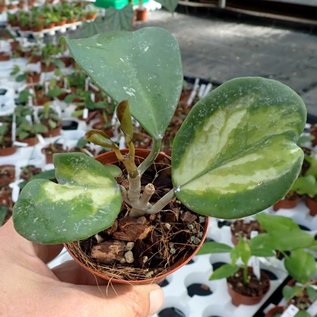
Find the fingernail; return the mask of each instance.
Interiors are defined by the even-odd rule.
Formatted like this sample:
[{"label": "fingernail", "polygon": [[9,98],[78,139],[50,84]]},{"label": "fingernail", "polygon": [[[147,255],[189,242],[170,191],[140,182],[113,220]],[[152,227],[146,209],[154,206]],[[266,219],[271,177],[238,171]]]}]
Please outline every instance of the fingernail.
[{"label": "fingernail", "polygon": [[163,292],[161,288],[158,288],[150,292],[150,315],[152,315],[157,312],[158,312],[161,307],[163,304],[164,300],[164,296]]}]

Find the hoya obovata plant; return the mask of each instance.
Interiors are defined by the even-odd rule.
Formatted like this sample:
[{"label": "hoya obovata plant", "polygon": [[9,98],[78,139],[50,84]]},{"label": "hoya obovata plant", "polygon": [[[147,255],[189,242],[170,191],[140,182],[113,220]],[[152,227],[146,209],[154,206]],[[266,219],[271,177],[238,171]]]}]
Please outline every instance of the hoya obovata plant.
[{"label": "hoya obovata plant", "polygon": [[[53,244],[85,239],[112,225],[119,213],[123,199],[131,206],[130,217],[159,212],[174,196],[196,214],[229,219],[238,218],[253,214],[270,206],[286,194],[299,173],[303,159],[303,153],[296,143],[305,125],[306,111],[303,101],[292,89],[277,81],[256,77],[251,77],[232,79],[215,89],[194,106],[179,130],[173,142],[171,160],[173,189],[152,206],[144,196],[151,196],[156,189],[148,185],[145,194],[140,185],[140,179],[159,153],[163,137],[177,106],[183,83],[180,53],[177,41],[169,32],[161,28],[151,27],[132,32],[112,32],[79,39],[67,39],[68,46],[75,60],[100,88],[119,104],[117,111],[129,153],[122,155],[117,146],[100,131],[91,131],[86,135],[89,140],[113,149],[128,171],[129,189],[124,193],[114,179],[122,172],[115,166],[106,166],[81,153],[55,154],[54,159],[56,183],[49,180],[37,179],[29,182],[23,189],[14,207],[13,219],[16,230],[27,239],[40,243]],[[137,167],[134,162],[133,129],[129,113],[152,137],[152,148],[148,157]]]}]

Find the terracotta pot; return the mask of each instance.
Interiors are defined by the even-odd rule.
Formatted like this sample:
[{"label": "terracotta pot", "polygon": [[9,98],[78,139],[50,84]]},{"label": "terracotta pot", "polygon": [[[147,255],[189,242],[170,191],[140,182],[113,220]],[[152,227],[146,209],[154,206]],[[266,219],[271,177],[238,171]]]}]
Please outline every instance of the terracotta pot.
[{"label": "terracotta pot", "polygon": [[65,67],[69,67],[73,65],[74,61],[72,57],[64,56],[62,57],[60,57],[60,59],[64,64]]},{"label": "terracotta pot", "polygon": [[50,138],[48,137],[53,137],[57,136],[61,134],[61,126],[59,126],[55,128],[50,130],[47,132],[42,133],[43,137]]},{"label": "terracotta pot", "polygon": [[12,183],[15,179],[15,174],[16,176],[15,169],[15,165],[11,164],[7,164],[3,165],[0,165],[0,186],[8,185],[8,184]]},{"label": "terracotta pot", "polygon": [[33,136],[35,137],[31,137],[21,140],[16,140],[19,142],[25,143],[29,146],[34,146],[39,143],[37,136]]},{"label": "terracotta pot", "polygon": [[96,18],[97,14],[95,13],[89,13],[91,14],[87,14],[84,18],[87,20],[94,20]]},{"label": "terracotta pot", "polygon": [[140,21],[144,22],[148,20],[148,10],[145,8],[138,8],[136,9],[135,10],[135,17],[136,21]]},{"label": "terracotta pot", "polygon": [[[76,241],[72,243],[65,244],[66,248],[75,261],[80,265],[93,274],[102,278],[112,283],[140,285],[144,284],[148,284],[158,282],[162,280],[167,276],[171,274],[179,269],[189,262],[196,254],[200,248],[203,244],[207,234],[208,224],[208,216],[205,219],[203,235],[200,242],[197,247],[192,253],[187,255],[180,259],[164,272],[158,275],[153,277],[140,280],[127,280],[116,278],[111,277],[99,272],[92,267],[87,265],[79,259],[78,255],[74,253],[71,246],[78,243]],[[104,164],[114,164],[118,162],[114,152],[106,152],[96,157],[96,160]],[[136,149],[136,156],[143,159],[147,157],[150,151],[145,149]],[[165,153],[161,152],[157,159],[167,158],[170,159]],[[126,153],[128,152],[123,150],[122,153]]]},{"label": "terracotta pot", "polygon": [[299,196],[298,196],[293,199],[283,199],[277,202],[273,205],[273,209],[274,211],[278,211],[280,209],[291,209],[296,207],[299,203],[301,199]]},{"label": "terracotta pot", "polygon": [[43,31],[44,28],[43,25],[40,25],[36,26],[32,26],[31,29],[32,32],[39,32]]},{"label": "terracotta pot", "polygon": [[277,313],[278,314],[282,314],[283,313],[285,308],[282,306],[275,306],[269,310],[265,315],[264,317],[275,317]]},{"label": "terracotta pot", "polygon": [[[236,306],[243,305],[254,305],[260,302],[263,298],[269,289],[270,286],[268,288],[265,293],[265,294],[258,296],[248,296],[240,293],[233,289],[227,278],[227,286],[228,292],[231,297],[232,304]],[[267,274],[261,272],[261,281],[265,281],[270,285],[270,280]]]},{"label": "terracotta pot", "polygon": [[317,214],[317,203],[316,199],[312,198],[308,196],[306,196],[305,199],[305,203],[306,205],[309,209],[309,214],[312,216],[316,216]]},{"label": "terracotta pot", "polygon": [[0,13],[2,13],[6,11],[6,5],[0,5]]},{"label": "terracotta pot", "polygon": [[34,84],[39,83],[40,79],[40,74],[36,72],[31,72],[27,74],[27,76],[26,80],[28,84]]},{"label": "terracotta pot", "polygon": [[46,164],[50,164],[53,163],[53,154],[58,153],[67,152],[63,149],[63,145],[58,143],[59,144],[55,144],[56,149],[54,152],[51,148],[51,145],[49,145],[41,149],[42,154],[46,155],[45,156],[46,162]]},{"label": "terracotta pot", "polygon": [[56,68],[56,66],[52,63],[51,63],[47,65],[45,63],[41,63],[41,72],[53,72]]},{"label": "terracotta pot", "polygon": [[41,56],[37,55],[32,55],[29,59],[29,63],[37,63],[41,61]]},{"label": "terracotta pot", "polygon": [[11,208],[13,204],[12,199],[12,189],[8,186],[6,185],[0,188],[0,205],[5,205]]},{"label": "terracotta pot", "polygon": [[8,156],[14,154],[17,150],[16,146],[9,146],[11,147],[0,148],[0,156]]},{"label": "terracotta pot", "polygon": [[11,57],[9,56],[11,55],[1,52],[0,53],[0,61],[6,61],[10,60]]}]

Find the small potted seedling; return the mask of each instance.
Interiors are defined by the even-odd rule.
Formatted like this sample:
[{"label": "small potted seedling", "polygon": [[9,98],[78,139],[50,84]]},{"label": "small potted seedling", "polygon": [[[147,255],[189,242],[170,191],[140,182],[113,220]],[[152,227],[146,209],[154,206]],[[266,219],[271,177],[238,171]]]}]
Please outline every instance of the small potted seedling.
[{"label": "small potted seedling", "polygon": [[[230,254],[230,263],[223,264],[222,266],[212,272],[209,280],[216,280],[226,278],[227,284],[228,292],[231,297],[232,304],[236,306],[242,305],[255,305],[261,301],[270,289],[270,278],[264,271],[252,267],[250,263],[252,256],[258,255],[258,251],[252,246],[251,240],[249,240],[245,237],[240,237],[237,239],[237,243],[233,248],[229,245],[212,241],[205,243],[198,253],[201,254],[228,253]],[[274,256],[273,249],[269,250],[267,249],[265,254],[268,256]]]},{"label": "small potted seedling", "polygon": [[304,273],[309,275],[308,279],[311,279],[313,272],[316,272],[316,266],[312,255],[304,249],[314,249],[317,245],[312,235],[304,231],[290,218],[261,213],[256,216],[257,223],[262,227],[262,232],[251,239],[241,236],[238,239],[238,243],[233,247],[225,244],[212,241],[207,243],[200,249],[199,254],[230,253],[231,262],[222,266],[213,272],[209,279],[214,280],[223,278],[227,278],[228,291],[232,298],[232,303],[235,305],[243,304],[248,305],[252,305],[261,301],[270,287],[269,278],[256,267],[251,266],[251,256],[266,257],[274,257],[281,253],[285,258],[285,266],[287,271],[291,276],[296,275],[297,279],[302,282]]},{"label": "small potted seedling", "polygon": [[11,123],[9,122],[0,122],[0,156],[6,156],[14,154],[16,152],[16,148],[14,144],[13,144],[11,132],[10,126],[11,128]]},{"label": "small potted seedling", "polygon": [[60,116],[57,111],[53,108],[51,103],[46,103],[43,108],[38,111],[37,115],[40,123],[46,127],[47,129],[48,130],[42,133],[44,137],[54,137],[60,135],[61,131],[61,121]]},{"label": "small potted seedling", "polygon": [[293,189],[299,194],[304,197],[306,206],[308,207],[310,216],[314,216],[317,215],[317,179],[316,181],[317,173],[317,161],[315,152],[311,152],[310,155],[305,155],[305,161],[307,165],[303,174],[298,177],[293,186]]},{"label": "small potted seedling", "polygon": [[[316,263],[313,254],[316,247],[316,242],[313,235],[303,230],[291,219],[287,217],[276,216],[265,214],[259,214],[256,218],[266,231],[253,239],[253,246],[259,253],[267,249],[271,249],[284,256],[284,265],[287,272],[292,278],[291,282],[283,288],[283,296],[286,301],[286,305],[295,305],[300,311],[294,316],[299,317],[310,317],[309,313],[305,311],[317,298],[317,292],[314,279],[316,275]],[[282,313],[286,308],[280,306],[267,314],[267,316],[277,316],[273,311],[277,310]]]},{"label": "small potted seedling", "polygon": [[[183,83],[180,54],[177,40],[167,31],[160,28],[144,28],[134,32],[111,32],[87,38],[67,40],[71,53],[76,61],[100,88],[117,103],[116,111],[127,149],[121,150],[103,131],[95,130],[87,132],[86,139],[113,151],[94,159],[82,153],[55,154],[54,159],[56,182],[37,180],[29,182],[23,189],[15,205],[13,219],[16,230],[29,240],[47,244],[64,243],[76,260],[96,274],[114,282],[129,283],[149,283],[162,278],[188,261],[202,244],[209,216],[232,219],[248,216],[266,208],[285,195],[299,173],[303,158],[303,151],[295,144],[304,127],[307,112],[301,98],[288,87],[276,81],[262,78],[238,78],[224,84],[199,101],[192,109],[174,139],[171,159],[159,150],[164,134],[177,106]],[[133,144],[133,128],[131,115],[153,139],[151,151],[138,151]]]}]

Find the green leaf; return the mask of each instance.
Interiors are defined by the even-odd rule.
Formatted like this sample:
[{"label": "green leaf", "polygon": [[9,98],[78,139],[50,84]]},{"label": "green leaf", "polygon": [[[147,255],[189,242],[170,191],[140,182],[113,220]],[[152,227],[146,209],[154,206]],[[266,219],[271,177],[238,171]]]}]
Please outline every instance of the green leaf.
[{"label": "green leaf", "polygon": [[316,272],[316,265],[314,257],[308,252],[301,249],[292,251],[290,256],[286,257],[284,263],[285,267],[288,272],[297,282],[304,283],[308,282],[313,276]]},{"label": "green leaf", "polygon": [[119,10],[118,9],[110,8],[107,9],[105,15],[105,20],[110,30],[118,31],[123,30],[130,30],[132,26],[133,16],[134,18],[134,12],[133,7],[132,5],[128,5],[123,8]]},{"label": "green leaf", "polygon": [[245,239],[240,239],[238,243],[235,247],[236,251],[236,253],[232,252],[231,255],[231,257],[233,253],[235,258],[237,255],[242,261],[244,265],[247,265],[249,260],[251,256],[251,250],[248,241]]},{"label": "green leaf", "polygon": [[119,148],[118,147],[109,137],[106,133],[101,130],[92,129],[94,130],[89,130],[85,135],[86,140],[87,140],[93,143],[101,146],[105,148],[115,149]]},{"label": "green leaf", "polygon": [[225,264],[221,266],[221,267],[214,271],[213,272],[209,278],[211,280],[216,280],[229,277],[232,276],[238,271],[239,267],[240,266],[228,264]]},{"label": "green leaf", "polygon": [[13,214],[14,225],[17,231],[23,236],[28,239],[39,243],[52,244],[68,242],[87,238],[102,230],[111,226],[119,213],[121,206],[121,196],[120,191],[112,176],[108,173],[108,169],[92,158],[82,153],[63,153],[54,155],[55,173],[59,184],[43,179],[37,179],[29,182],[23,189],[14,207]]},{"label": "green leaf", "polygon": [[310,314],[305,311],[298,311],[294,317],[312,317]]},{"label": "green leaf", "polygon": [[120,128],[125,135],[127,139],[127,143],[132,140],[133,136],[133,125],[128,103],[127,101],[123,101],[119,103],[119,104],[116,111],[118,119],[120,123]]},{"label": "green leaf", "polygon": [[178,4],[178,0],[157,0],[158,4],[159,3],[170,12],[173,13],[175,10]]},{"label": "green leaf", "polygon": [[161,139],[175,111],[182,88],[183,78],[179,48],[176,39],[167,31],[161,28],[150,27],[131,32],[110,32],[83,39],[67,39],[70,51],[77,62],[106,94],[110,96],[118,103],[124,100],[128,100],[130,109],[132,115],[154,139]]},{"label": "green leaf", "polygon": [[314,287],[310,286],[309,285],[306,289],[308,296],[311,302],[314,302],[317,298],[317,291]]},{"label": "green leaf", "polygon": [[299,230],[301,229],[299,227],[291,218],[283,216],[272,215],[265,213],[260,213],[256,215],[256,219],[260,224],[261,226],[266,232],[271,233],[275,232],[278,233],[282,231]]},{"label": "green leaf", "polygon": [[0,227],[3,224],[8,212],[8,206],[4,205],[0,205]]},{"label": "green leaf", "polygon": [[253,214],[270,206],[285,195],[300,172],[304,152],[295,144],[304,127],[306,119],[306,110],[303,101],[293,90],[281,83],[273,80],[255,77],[247,77],[230,80],[214,90],[195,105],[179,130],[174,140],[172,152],[172,172],[174,186],[178,188],[176,194],[177,198],[189,208],[199,214],[228,219],[238,218]]},{"label": "green leaf", "polygon": [[288,301],[294,297],[300,295],[303,291],[302,287],[296,285],[292,287],[287,285],[282,289],[283,297],[284,297],[286,301]]},{"label": "green leaf", "polygon": [[313,175],[316,179],[317,175],[317,159],[313,156],[305,156],[305,162],[306,160],[309,164],[309,167],[305,174],[306,175]]},{"label": "green leaf", "polygon": [[228,245],[225,244],[212,241],[211,241],[203,244],[198,253],[198,255],[206,254],[223,253],[227,253],[231,251],[232,247]]},{"label": "green leaf", "polygon": [[17,76],[16,76],[15,80],[18,82],[22,82],[22,81],[26,80],[26,74],[24,73],[22,74],[21,74]]},{"label": "green leaf", "polygon": [[275,256],[275,246],[274,242],[268,234],[260,234],[250,240],[250,244],[251,254],[255,256],[262,257],[266,257]]},{"label": "green leaf", "polygon": [[291,189],[302,195],[308,195],[311,197],[313,197],[317,195],[317,182],[315,176],[311,175],[306,175],[308,176],[299,176],[296,180]]}]

